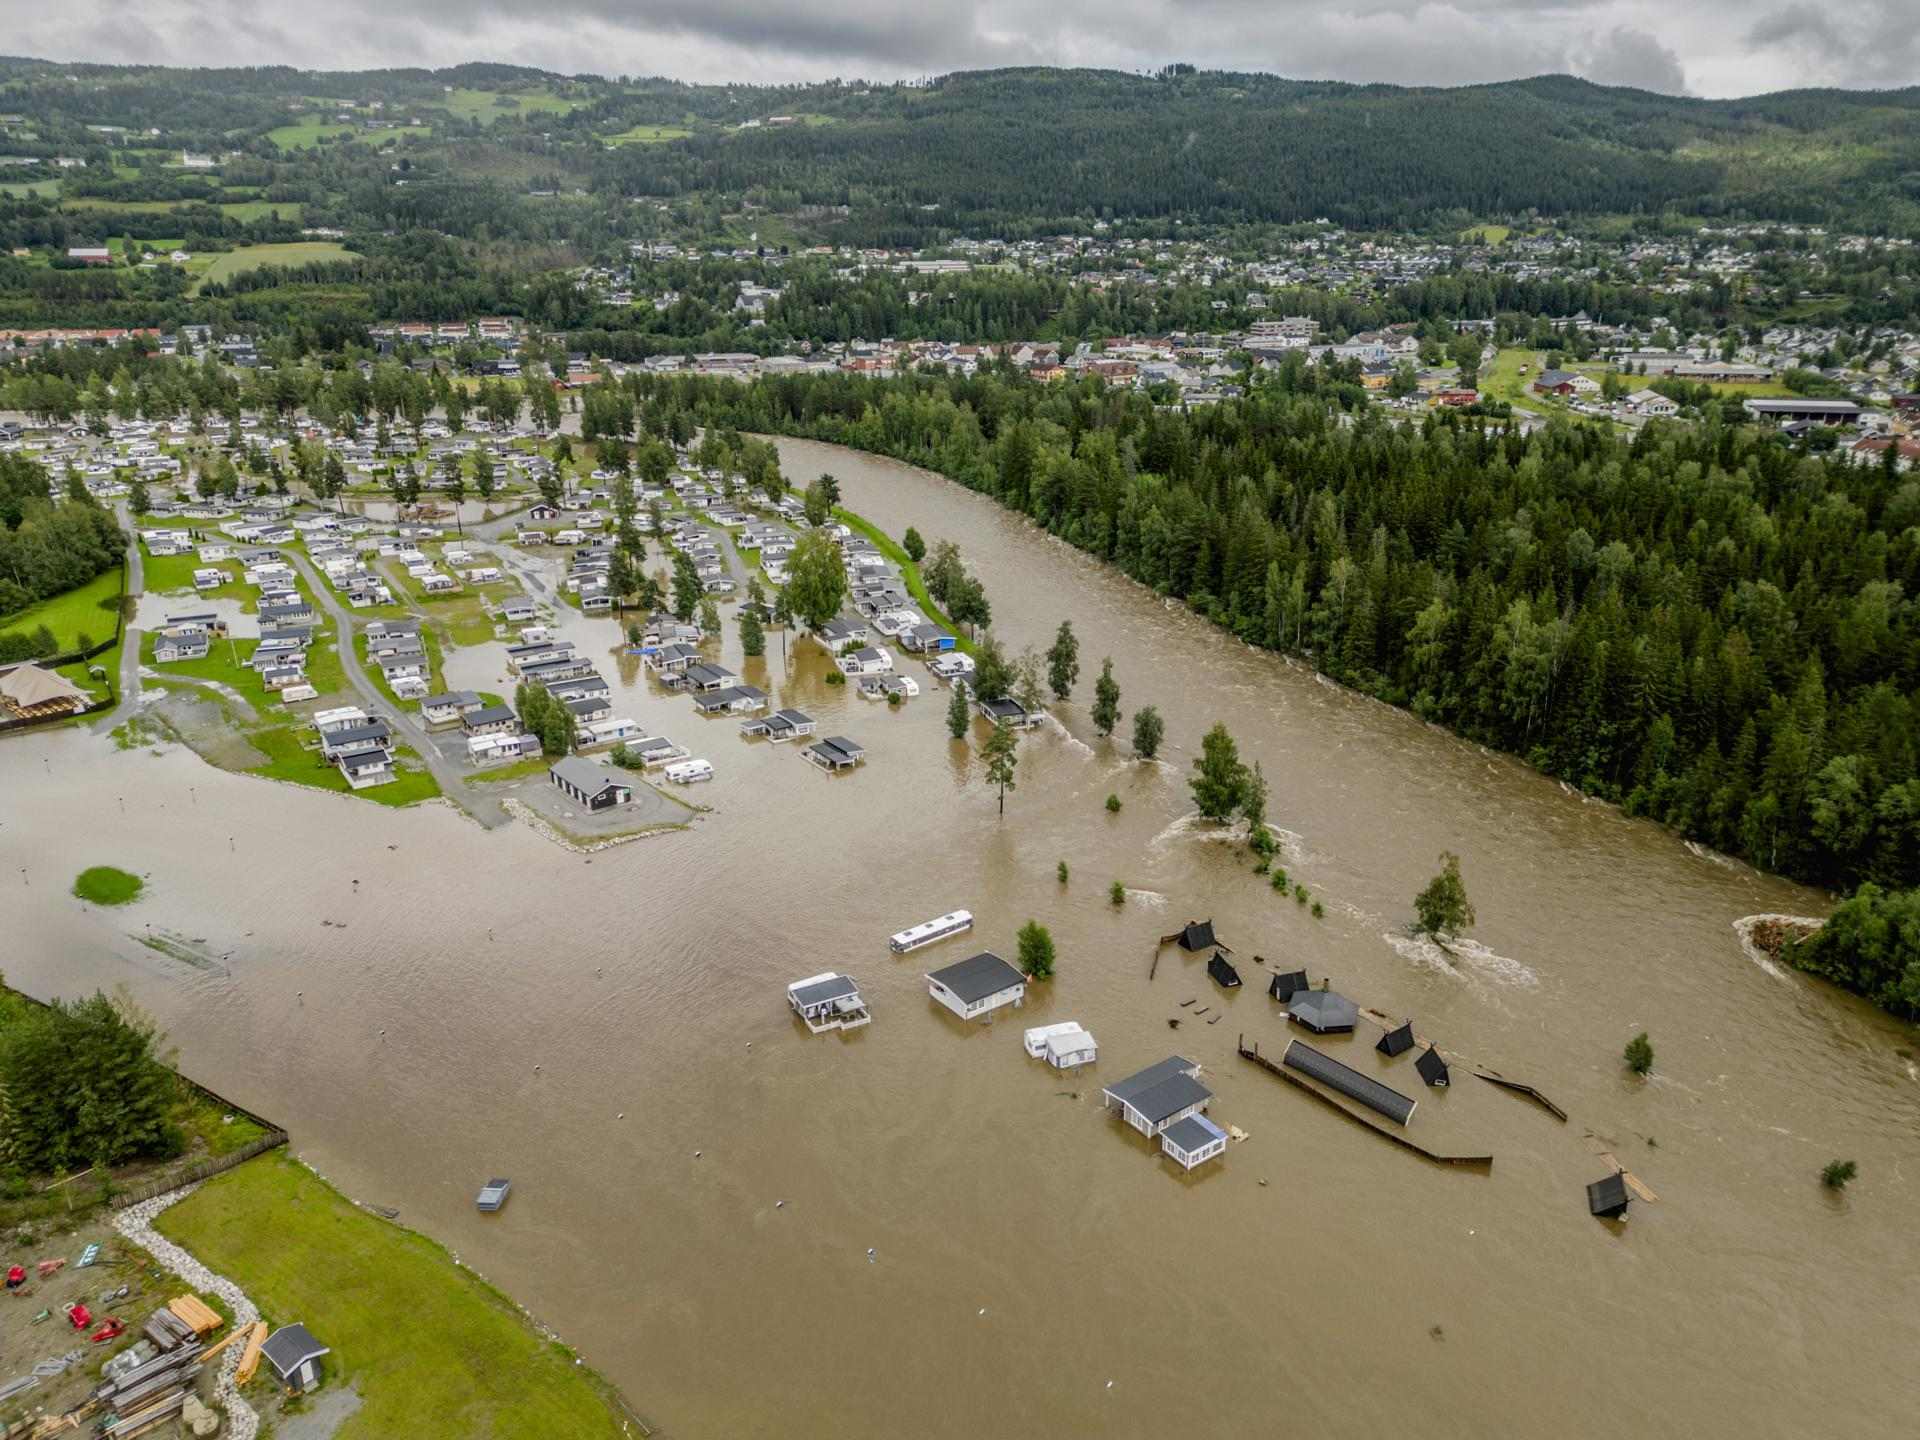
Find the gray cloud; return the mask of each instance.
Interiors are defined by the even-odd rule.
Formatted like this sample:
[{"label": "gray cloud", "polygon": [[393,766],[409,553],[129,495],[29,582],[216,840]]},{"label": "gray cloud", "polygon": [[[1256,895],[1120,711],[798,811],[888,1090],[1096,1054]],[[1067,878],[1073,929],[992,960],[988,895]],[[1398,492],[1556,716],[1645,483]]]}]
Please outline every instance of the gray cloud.
[{"label": "gray cloud", "polygon": [[1910,82],[1920,71],[1920,41],[1906,15],[1914,0],[1856,0],[1840,22],[1810,0],[1789,0],[1746,25],[1669,0],[1348,0],[1338,7],[1305,0],[987,0],[963,6],[910,0],[571,0],[559,13],[518,0],[144,0],[72,0],[53,8],[8,0],[7,50],[59,59],[203,65],[286,63],[328,70],[498,60],[576,73],[667,75],[708,82],[802,80],[834,76],[893,80],[994,65],[1046,63],[1144,69],[1173,60],[1299,77],[1437,85],[1485,82],[1559,71],[1671,93],[1741,94],[1807,83],[1866,85]]}]

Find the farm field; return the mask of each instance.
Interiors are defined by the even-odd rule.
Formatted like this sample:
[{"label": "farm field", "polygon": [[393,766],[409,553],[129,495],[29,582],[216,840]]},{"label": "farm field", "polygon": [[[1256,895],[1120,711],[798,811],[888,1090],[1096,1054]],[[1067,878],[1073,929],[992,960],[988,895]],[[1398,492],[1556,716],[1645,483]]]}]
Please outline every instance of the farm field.
[{"label": "farm field", "polygon": [[78,588],[42,601],[0,621],[0,633],[31,632],[44,625],[50,629],[63,652],[77,647],[82,635],[95,642],[111,639],[115,628],[115,616],[121,584],[121,571],[117,566]]},{"label": "farm field", "polygon": [[263,266],[296,266],[326,260],[359,258],[357,253],[334,241],[315,241],[247,246],[218,256],[204,278],[211,282],[218,282]]}]

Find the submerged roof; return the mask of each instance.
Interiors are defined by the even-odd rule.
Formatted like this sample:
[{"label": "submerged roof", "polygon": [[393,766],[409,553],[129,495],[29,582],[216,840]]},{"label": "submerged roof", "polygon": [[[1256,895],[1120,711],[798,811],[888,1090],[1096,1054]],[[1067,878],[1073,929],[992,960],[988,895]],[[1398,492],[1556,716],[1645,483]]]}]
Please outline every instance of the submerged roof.
[{"label": "submerged roof", "polygon": [[1415,1109],[1416,1101],[1295,1039],[1282,1057],[1282,1065],[1306,1074],[1401,1125],[1407,1124]]},{"label": "submerged roof", "polygon": [[1416,1058],[1415,1067],[1421,1079],[1429,1086],[1449,1086],[1449,1067],[1434,1047],[1430,1046]]},{"label": "submerged roof", "polygon": [[1310,990],[1296,993],[1289,1001],[1289,1013],[1292,1018],[1314,1030],[1323,1033],[1336,1030],[1352,1030],[1357,1022],[1358,1010],[1354,1002],[1330,990]]},{"label": "submerged roof", "polygon": [[1595,1217],[1614,1218],[1625,1213],[1630,1199],[1623,1173],[1616,1172],[1587,1186],[1587,1194],[1590,1211]]},{"label": "submerged roof", "polygon": [[1128,1102],[1135,1096],[1175,1074],[1192,1072],[1198,1068],[1194,1061],[1175,1055],[1148,1067],[1105,1088],[1103,1093],[1123,1103]]},{"label": "submerged roof", "polygon": [[1215,982],[1226,988],[1236,988],[1242,984],[1241,978],[1233,965],[1221,954],[1216,952],[1207,965],[1208,973]]},{"label": "submerged roof", "polygon": [[1375,1046],[1378,1051],[1390,1057],[1395,1057],[1414,1047],[1416,1043],[1410,1020],[1404,1022],[1398,1027],[1384,1033]]},{"label": "submerged roof", "polygon": [[1269,988],[1270,994],[1275,998],[1285,1002],[1290,1000],[1293,995],[1309,988],[1308,976],[1304,970],[1274,975]]},{"label": "submerged roof", "polygon": [[789,992],[795,1001],[803,1006],[821,1004],[845,997],[858,995],[858,984],[849,976],[833,976],[792,987]]},{"label": "submerged roof", "polygon": [[929,973],[926,978],[940,984],[963,1002],[971,1004],[1018,985],[1024,984],[1024,976],[1004,959],[991,952],[981,952],[965,960]]},{"label": "submerged roof", "polygon": [[1129,1097],[1124,1103],[1137,1112],[1150,1124],[1157,1124],[1178,1113],[1212,1098],[1212,1092],[1190,1074],[1180,1071]]},{"label": "submerged roof", "polygon": [[1211,919],[1204,921],[1187,923],[1183,928],[1178,942],[1182,948],[1193,951],[1209,948],[1219,944],[1215,936]]}]

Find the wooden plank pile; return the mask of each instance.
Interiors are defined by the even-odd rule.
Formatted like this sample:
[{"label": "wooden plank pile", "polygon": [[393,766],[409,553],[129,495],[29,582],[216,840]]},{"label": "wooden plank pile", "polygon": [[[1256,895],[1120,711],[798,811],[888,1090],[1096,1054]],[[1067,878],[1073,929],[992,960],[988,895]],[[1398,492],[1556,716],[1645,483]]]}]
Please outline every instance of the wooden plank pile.
[{"label": "wooden plank pile", "polygon": [[93,1403],[112,1418],[98,1432],[108,1440],[133,1440],[177,1416],[192,1390],[193,1382],[201,1372],[203,1347],[192,1325],[165,1306],[150,1316],[144,1331],[159,1352],[153,1358],[104,1381],[93,1393]]},{"label": "wooden plank pile", "polygon": [[203,1339],[225,1323],[217,1312],[193,1295],[182,1295],[168,1302],[167,1311],[188,1326],[196,1337]]}]

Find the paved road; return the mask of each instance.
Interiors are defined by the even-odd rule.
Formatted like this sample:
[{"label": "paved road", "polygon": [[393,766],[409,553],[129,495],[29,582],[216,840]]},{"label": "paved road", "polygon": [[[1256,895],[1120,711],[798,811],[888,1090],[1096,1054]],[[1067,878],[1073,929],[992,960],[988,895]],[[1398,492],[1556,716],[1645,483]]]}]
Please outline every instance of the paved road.
[{"label": "paved road", "polygon": [[418,752],[448,798],[468,812],[484,826],[492,829],[511,821],[499,798],[467,786],[465,774],[447,761],[414,716],[395,704],[368,675],[357,654],[356,630],[349,610],[304,555],[288,550],[287,555],[302,574],[312,592],[333,615],[336,632],[336,646],[345,675],[362,699],[367,710],[386,719],[396,734]]}]

